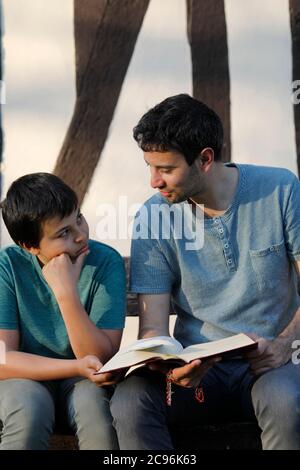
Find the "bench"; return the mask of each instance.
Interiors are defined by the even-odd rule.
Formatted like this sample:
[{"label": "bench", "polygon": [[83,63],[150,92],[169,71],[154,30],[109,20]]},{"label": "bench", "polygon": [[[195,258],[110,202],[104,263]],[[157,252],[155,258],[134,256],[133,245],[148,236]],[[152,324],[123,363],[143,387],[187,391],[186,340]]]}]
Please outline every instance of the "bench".
[{"label": "bench", "polygon": [[[190,450],[243,449],[261,449],[260,435],[261,431],[257,424],[252,422],[229,422],[231,423],[206,424],[189,426],[189,428],[183,427],[173,428],[171,431],[176,450]],[[76,437],[72,435],[71,430],[63,426],[58,426],[55,431],[54,435],[50,438],[49,447],[50,450],[77,450],[78,448]],[[138,306],[136,294],[127,293],[127,316],[138,316]],[[129,260],[126,256],[125,260],[127,277],[128,283]]]}]

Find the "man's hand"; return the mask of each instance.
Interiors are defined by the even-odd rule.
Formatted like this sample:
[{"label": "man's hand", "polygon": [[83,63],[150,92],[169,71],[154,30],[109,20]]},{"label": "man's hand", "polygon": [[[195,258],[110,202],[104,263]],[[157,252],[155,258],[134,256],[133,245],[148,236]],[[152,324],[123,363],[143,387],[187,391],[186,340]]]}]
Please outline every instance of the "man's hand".
[{"label": "man's hand", "polygon": [[283,337],[279,336],[273,340],[269,340],[252,334],[248,334],[252,339],[258,342],[258,346],[257,349],[244,354],[245,359],[249,361],[251,372],[255,375],[260,375],[274,368],[277,368],[285,364],[290,360],[292,353],[291,342],[288,337]]},{"label": "man's hand", "polygon": [[[212,367],[222,359],[219,357],[212,358],[202,361],[199,359],[193,361],[183,366],[173,368],[172,374],[173,378],[173,382],[177,385],[188,388],[197,387],[200,383],[204,376],[208,371]],[[162,361],[149,364],[149,369],[159,371],[165,374],[170,370],[170,364],[166,364],[166,363]]]},{"label": "man's hand", "polygon": [[83,358],[78,359],[78,375],[88,378],[90,380],[98,386],[112,385],[118,382],[124,375],[124,371],[109,372],[95,375],[95,374],[103,365],[99,359],[95,356],[91,355],[88,355]]},{"label": "man's hand", "polygon": [[51,288],[57,300],[61,299],[68,295],[73,295],[76,290],[77,284],[85,258],[89,252],[87,251],[78,256],[74,262],[72,263],[70,256],[65,253],[51,259],[42,269],[43,275],[50,288]]}]

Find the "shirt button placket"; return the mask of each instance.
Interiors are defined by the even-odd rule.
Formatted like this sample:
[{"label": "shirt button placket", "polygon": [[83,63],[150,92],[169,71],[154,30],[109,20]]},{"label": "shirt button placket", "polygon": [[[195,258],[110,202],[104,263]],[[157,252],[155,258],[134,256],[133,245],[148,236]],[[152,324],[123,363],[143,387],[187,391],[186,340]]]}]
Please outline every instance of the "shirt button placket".
[{"label": "shirt button placket", "polygon": [[233,254],[230,247],[229,241],[225,234],[225,230],[220,219],[221,218],[215,218],[214,223],[216,226],[221,242],[222,242],[224,254],[227,266],[230,272],[231,271],[235,271],[235,266]]}]

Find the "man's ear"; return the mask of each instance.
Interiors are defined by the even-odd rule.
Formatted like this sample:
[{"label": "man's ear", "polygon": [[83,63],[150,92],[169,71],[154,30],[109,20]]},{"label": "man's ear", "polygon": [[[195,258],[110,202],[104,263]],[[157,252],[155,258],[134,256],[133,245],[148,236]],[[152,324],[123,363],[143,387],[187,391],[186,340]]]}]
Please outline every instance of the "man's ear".
[{"label": "man's ear", "polygon": [[37,256],[40,252],[40,249],[38,248],[31,247],[25,246],[27,245],[23,243],[19,245],[22,247],[20,248],[22,248],[33,255]]},{"label": "man's ear", "polygon": [[214,152],[212,148],[207,147],[202,150],[198,157],[199,165],[200,165],[200,169],[206,172],[207,171],[208,171],[214,161]]}]

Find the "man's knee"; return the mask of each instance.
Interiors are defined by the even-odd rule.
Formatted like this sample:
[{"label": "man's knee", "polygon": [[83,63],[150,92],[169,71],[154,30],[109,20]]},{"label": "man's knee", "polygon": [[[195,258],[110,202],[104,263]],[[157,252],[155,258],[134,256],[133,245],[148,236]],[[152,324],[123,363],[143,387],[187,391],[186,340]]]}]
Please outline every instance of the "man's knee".
[{"label": "man's knee", "polygon": [[282,425],[286,422],[288,424],[296,423],[300,424],[300,415],[297,411],[300,397],[300,390],[293,378],[278,373],[274,370],[265,374],[257,380],[252,389],[252,399],[255,412],[258,419],[268,415],[276,419],[280,420]]},{"label": "man's knee", "polygon": [[252,391],[252,396],[253,404],[258,423],[262,430],[262,439],[263,449],[274,450],[286,450],[299,449],[300,437],[300,412],[299,407],[300,395],[300,391],[298,371],[292,370],[292,366],[288,366],[279,369],[275,369],[261,376],[254,385]]}]

